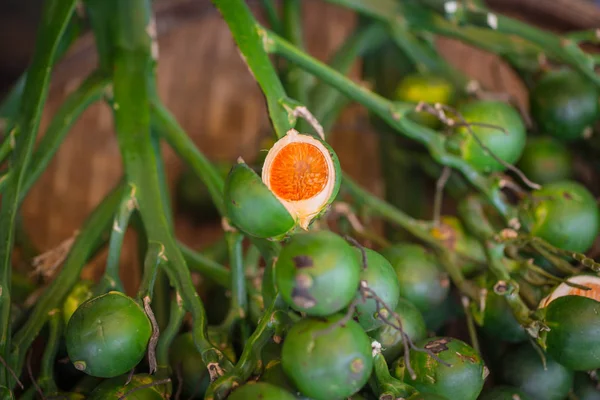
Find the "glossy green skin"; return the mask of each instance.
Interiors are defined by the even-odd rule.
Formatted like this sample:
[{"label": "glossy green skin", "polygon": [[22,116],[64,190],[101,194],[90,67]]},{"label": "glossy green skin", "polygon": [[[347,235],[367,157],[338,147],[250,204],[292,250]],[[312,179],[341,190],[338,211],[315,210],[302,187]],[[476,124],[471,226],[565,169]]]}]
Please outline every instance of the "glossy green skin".
[{"label": "glossy green skin", "polygon": [[[174,339],[169,351],[169,361],[173,371],[180,370],[183,383],[182,393],[188,398],[192,396],[197,399],[202,399],[209,384],[209,380],[208,371],[195,345],[192,332],[186,332],[179,335]],[[222,333],[213,327],[208,327],[208,337],[212,344],[221,350],[231,361],[235,361],[235,352]]]},{"label": "glossy green skin", "polygon": [[504,357],[501,370],[502,380],[507,384],[517,387],[530,396],[532,400],[564,400],[572,386],[573,382],[574,373],[563,366],[547,355],[546,356],[546,371],[544,368],[540,356],[530,343],[523,343],[510,351]]},{"label": "glossy green skin", "polygon": [[557,361],[569,369],[583,371],[600,368],[600,303],[595,300],[580,296],[563,296],[552,301],[546,308],[545,322],[550,328],[546,335],[547,352]]},{"label": "glossy green skin", "polygon": [[598,102],[599,93],[595,86],[575,72],[567,70],[560,70],[548,73],[537,82],[530,94],[530,103],[531,113],[539,128],[542,132],[564,140],[573,140],[582,138],[585,128],[594,124],[599,117],[600,113]]},{"label": "glossy green skin", "polygon": [[[480,329],[487,335],[494,338],[512,343],[517,343],[527,340],[529,336],[523,327],[515,319],[509,306],[504,297],[496,294],[491,287],[488,290],[485,302],[485,308],[483,314],[483,324]],[[472,303],[472,307],[478,308],[478,304]]]},{"label": "glossy green skin", "polygon": [[144,357],[149,339],[152,333],[152,328],[149,320],[141,306],[132,299],[119,292],[110,292],[84,302],[75,312],[70,319],[66,332],[66,343],[69,359],[79,369],[90,375],[99,377],[110,378],[126,373],[136,366]]},{"label": "glossy green skin", "polygon": [[403,359],[399,360],[399,366],[398,373],[401,379],[421,392],[426,393],[431,393],[446,397],[450,399],[475,400],[482,390],[484,382],[484,364],[475,350],[460,340],[446,337],[435,337],[421,340],[415,343],[417,347],[428,349],[435,353],[437,357],[451,365],[450,367],[440,363],[425,352],[410,351],[410,363],[416,374],[416,380],[412,380],[405,366]]},{"label": "glossy green skin", "polygon": [[518,388],[507,386],[497,386],[493,388],[484,392],[477,400],[530,400],[530,397]]},{"label": "glossy green skin", "polygon": [[279,387],[267,383],[259,382],[257,383],[245,384],[233,391],[227,398],[229,400],[249,400],[253,399],[268,400],[296,400],[296,397],[292,394]]},{"label": "glossy green skin", "polygon": [[542,189],[534,191],[532,195],[532,204],[525,203],[523,219],[528,226],[531,233],[562,249],[575,252],[585,252],[591,247],[599,231],[600,225],[600,212],[594,196],[580,183],[572,181],[561,181],[545,185]]},{"label": "glossy green skin", "polygon": [[286,374],[302,394],[316,400],[331,400],[342,399],[358,392],[367,382],[371,374],[373,363],[371,351],[371,341],[358,323],[352,320],[347,321],[344,326],[336,325],[344,315],[337,315],[322,319],[307,318],[299,321],[291,328],[284,340],[282,351],[282,365]]},{"label": "glossy green skin", "polygon": [[296,221],[289,212],[262,181],[260,177],[247,165],[243,163],[238,163],[232,168],[225,182],[224,195],[225,210],[233,225],[250,235],[261,238],[278,238],[284,236],[296,226]]},{"label": "glossy green skin", "polygon": [[577,400],[600,400],[600,390],[596,387],[596,383],[591,380],[590,376],[587,373],[579,372],[575,374],[573,393],[577,396]]},{"label": "glossy green skin", "polygon": [[[395,100],[417,104],[422,101],[431,104],[440,103],[446,105],[453,105],[456,95],[455,90],[451,83],[442,77],[437,75],[414,73],[405,76],[400,82],[395,93]],[[441,126],[441,122],[437,117],[425,112],[411,112],[409,115],[410,119],[434,129]]]},{"label": "glossy green skin", "polygon": [[133,375],[132,381],[125,385],[129,376],[121,376],[110,379],[103,382],[94,389],[88,396],[88,400],[117,400],[126,395],[126,400],[163,400],[164,398],[160,391],[164,386],[158,386],[145,388],[129,393],[132,390],[144,385],[152,383],[153,379],[151,376],[144,374]]},{"label": "glossy green skin", "polygon": [[275,268],[276,284],[282,297],[291,307],[298,311],[302,311],[312,316],[325,316],[333,314],[348,306],[355,296],[358,289],[361,270],[361,263],[352,246],[340,236],[330,231],[314,231],[293,235],[280,252]]},{"label": "glossy green skin", "polygon": [[573,175],[572,155],[567,147],[556,139],[548,136],[528,138],[524,151],[517,165],[530,180],[539,184],[545,184],[568,179]]},{"label": "glossy green skin", "polygon": [[388,259],[394,268],[400,285],[400,296],[406,299],[418,308],[421,312],[425,312],[439,305],[447,298],[449,290],[449,282],[447,278],[443,273],[432,255],[427,253],[424,247],[413,244],[399,244],[387,248],[381,251],[381,254]]},{"label": "glossy green skin", "polygon": [[[513,164],[519,160],[525,146],[526,138],[526,129],[518,112],[508,104],[498,101],[476,101],[464,105],[458,110],[466,121],[470,123],[482,123],[496,125],[504,128],[506,132],[495,128],[476,126],[472,126],[472,131],[489,150],[499,158],[508,163]],[[457,137],[453,140],[459,139],[463,158],[476,169],[484,173],[503,171],[507,169],[492,157],[486,153],[469,132],[466,127],[461,127],[456,130]]]},{"label": "glossy green skin", "polygon": [[65,325],[67,325],[71,317],[77,308],[84,302],[92,298],[93,294],[92,288],[95,282],[88,280],[83,280],[78,282],[77,282],[65,300],[63,304],[63,316]]},{"label": "glossy green skin", "polygon": [[[398,303],[400,294],[400,288],[395,271],[387,259],[375,251],[368,249],[364,249],[367,259],[367,269],[361,269],[360,280],[367,282],[367,286],[393,311]],[[363,328],[367,332],[381,327],[384,323],[378,316],[382,312],[384,316],[388,314],[387,310],[380,305],[378,310],[376,300],[371,298],[363,302],[360,299],[356,307],[356,313],[359,323]],[[355,250],[362,263],[362,252],[358,249]],[[357,298],[362,297],[358,293]]]},{"label": "glossy green skin", "polygon": [[[427,331],[424,319],[419,310],[409,302],[403,298],[399,298],[395,311],[400,318],[403,330],[413,342],[415,342],[426,337]],[[371,337],[382,345],[382,353],[388,363],[397,359],[403,352],[404,347],[401,334],[398,330],[386,324],[370,334]]]}]

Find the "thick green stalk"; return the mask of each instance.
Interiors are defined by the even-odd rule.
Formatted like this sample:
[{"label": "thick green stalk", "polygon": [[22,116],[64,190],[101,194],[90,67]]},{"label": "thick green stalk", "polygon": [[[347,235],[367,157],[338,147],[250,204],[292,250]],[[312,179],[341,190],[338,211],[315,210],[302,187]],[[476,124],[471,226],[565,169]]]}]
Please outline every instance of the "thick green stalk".
[{"label": "thick green stalk", "polygon": [[[21,194],[27,173],[41,118],[42,111],[48,93],[51,68],[56,55],[60,39],[65,31],[75,7],[76,0],[45,2],[41,20],[38,29],[36,46],[30,68],[29,68],[19,111],[15,121],[15,126],[10,134],[15,136],[15,144],[10,164],[11,176],[3,193],[0,209],[0,283],[2,290],[0,298],[0,355],[9,360],[10,336],[10,317],[11,291],[10,287],[11,271],[11,260],[14,238],[14,225],[21,198]],[[12,379],[4,367],[0,373],[0,385],[7,385]]]},{"label": "thick green stalk", "polygon": [[163,248],[164,268],[172,284],[181,295],[185,309],[192,313],[194,338],[195,343],[213,378],[222,373],[220,364],[227,368],[230,364],[218,349],[211,344],[207,336],[207,323],[204,307],[197,294],[184,259],[177,245],[165,214],[167,210],[161,199],[160,186],[155,156],[152,146],[150,127],[150,99],[149,88],[152,77],[151,40],[148,27],[150,22],[151,4],[146,0],[131,0],[124,2],[113,0],[115,17],[111,20],[115,61],[114,70],[114,113],[117,136],[123,159],[128,183],[135,188],[136,194],[135,199],[149,243]]},{"label": "thick green stalk", "polygon": [[50,312],[54,309],[59,308],[79,278],[82,268],[104,233],[108,231],[112,221],[112,217],[118,207],[123,191],[123,186],[119,185],[116,189],[111,192],[96,208],[83,225],[65,261],[61,270],[39,298],[25,323],[16,333],[13,340],[11,361],[14,369],[18,374],[22,368],[25,354],[47,320]]},{"label": "thick green stalk", "polygon": [[295,120],[288,115],[288,111],[281,104],[286,100],[287,95],[280,81],[276,71],[263,47],[263,36],[259,34],[263,29],[256,21],[246,3],[242,0],[213,0],[214,5],[218,8],[228,25],[234,39],[256,81],[262,89],[266,99],[269,115],[277,137],[282,138],[292,126]]},{"label": "thick green stalk", "polygon": [[54,367],[63,329],[63,318],[60,309],[54,309],[50,311],[48,323],[49,333],[42,358],[38,383],[44,393],[53,393],[57,391],[57,387],[54,378]]},{"label": "thick green stalk", "polygon": [[206,277],[214,281],[225,288],[231,288],[231,272],[223,266],[200,253],[196,252],[183,244],[179,243],[179,248],[190,270],[199,273],[204,277]]},{"label": "thick green stalk", "polygon": [[493,184],[493,180],[482,175],[462,158],[449,152],[446,148],[446,137],[440,133],[416,123],[405,117],[408,113],[414,110],[414,105],[400,102],[391,102],[380,96],[360,86],[341,74],[315,59],[297,50],[283,39],[272,33],[265,32],[265,41],[268,45],[267,49],[288,59],[336,88],[342,93],[363,105],[382,119],[399,133],[426,146],[433,158],[440,164],[459,170],[471,184],[488,197],[490,201],[507,221],[516,216],[516,210],[507,203],[499,188]]},{"label": "thick green stalk", "polygon": [[114,57],[113,50],[111,46],[110,19],[114,17],[114,10],[111,6],[111,2],[102,0],[84,0],[86,13],[89,19],[92,32],[93,31],[96,48],[98,55],[98,68],[102,71],[110,72],[114,61]]}]

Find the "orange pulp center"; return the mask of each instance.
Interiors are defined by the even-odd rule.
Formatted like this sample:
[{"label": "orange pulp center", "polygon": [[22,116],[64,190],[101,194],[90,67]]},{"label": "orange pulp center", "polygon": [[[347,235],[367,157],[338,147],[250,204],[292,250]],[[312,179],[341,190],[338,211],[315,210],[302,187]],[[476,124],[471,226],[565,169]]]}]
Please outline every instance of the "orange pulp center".
[{"label": "orange pulp center", "polygon": [[573,287],[569,290],[569,295],[576,295],[589,298],[600,302],[600,285],[598,284],[583,283],[582,285],[587,287],[591,290],[585,290]]},{"label": "orange pulp center", "polygon": [[316,195],[322,191],[326,184],[328,179],[328,166],[325,157],[317,147],[311,144],[305,143],[291,143],[280,150],[272,162],[270,174],[270,186],[272,191],[279,197],[287,201],[298,201],[308,199]]}]

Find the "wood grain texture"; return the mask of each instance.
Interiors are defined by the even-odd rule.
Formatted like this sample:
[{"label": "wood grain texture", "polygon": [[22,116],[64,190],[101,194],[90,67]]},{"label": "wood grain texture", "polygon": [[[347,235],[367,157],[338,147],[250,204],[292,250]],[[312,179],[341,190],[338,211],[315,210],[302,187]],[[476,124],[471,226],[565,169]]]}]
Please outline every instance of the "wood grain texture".
[{"label": "wood grain texture", "polygon": [[[170,6],[158,0],[157,7],[164,7],[157,17],[160,52],[158,83],[161,96],[202,151],[212,159],[233,161],[240,156],[250,160],[256,153],[261,139],[271,134],[262,94],[240,58],[226,25],[215,11],[208,11],[204,1],[177,0]],[[122,170],[119,152],[114,134],[110,109],[105,104],[97,104],[87,110],[74,127],[51,164],[24,203],[24,219],[36,245],[43,250],[49,250],[74,233],[89,213],[121,176]],[[376,135],[365,127],[366,111],[357,105],[345,111],[330,141],[339,154],[343,168],[371,191],[382,194],[382,184],[379,178]],[[351,12],[317,1],[303,2],[308,52],[325,61],[352,31],[356,17]],[[440,51],[460,68],[494,90],[510,92],[527,102],[522,87],[510,69],[495,57],[451,40],[439,40]],[[96,61],[93,50],[93,41],[86,37],[56,69],[42,123],[42,132],[62,101],[94,67]],[[189,221],[177,217],[177,234],[185,243],[197,247],[212,241],[219,232],[219,225],[196,227]],[[125,284],[129,292],[135,291],[139,277],[136,261],[134,235],[128,235],[122,258]],[[183,167],[170,149],[163,147],[170,186]],[[92,277],[101,273],[106,258],[103,253],[85,274]],[[356,78],[359,69],[356,65],[351,76]]]}]

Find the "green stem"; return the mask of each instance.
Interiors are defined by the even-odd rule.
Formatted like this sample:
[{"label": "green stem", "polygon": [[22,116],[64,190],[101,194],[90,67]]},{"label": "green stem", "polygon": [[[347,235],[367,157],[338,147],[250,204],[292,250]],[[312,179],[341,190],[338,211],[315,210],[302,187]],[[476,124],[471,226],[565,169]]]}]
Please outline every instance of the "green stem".
[{"label": "green stem", "polygon": [[231,335],[233,329],[238,322],[246,318],[248,311],[248,306],[244,263],[242,251],[242,244],[244,236],[236,231],[227,231],[225,234],[228,244],[229,254],[229,261],[231,273],[231,298],[230,309],[223,324],[223,328]]},{"label": "green stem", "polygon": [[287,97],[286,93],[263,45],[264,35],[260,35],[264,29],[256,21],[246,3],[242,0],[212,0],[222,14],[243,57],[254,77],[265,95],[270,119],[274,127],[277,137],[282,138],[293,126],[294,120],[289,117],[288,112],[281,104]]},{"label": "green stem", "polygon": [[471,345],[476,352],[481,355],[480,345],[474,320],[473,314],[470,307],[470,299],[463,297],[461,300],[463,308],[465,315],[466,323]]},{"label": "green stem", "polygon": [[531,318],[532,313],[523,300],[519,295],[519,286],[516,280],[513,280],[504,263],[504,244],[498,244],[493,241],[494,230],[486,216],[481,199],[475,195],[470,195],[463,200],[459,205],[459,212],[463,220],[468,231],[480,240],[485,253],[489,269],[501,285],[500,289],[494,291],[498,294],[504,296],[516,320],[529,331],[532,336],[537,337],[541,326],[536,321]]},{"label": "green stem", "polygon": [[119,274],[120,262],[120,256],[124,238],[129,222],[132,213],[135,208],[134,199],[135,192],[130,189],[123,197],[114,218],[108,248],[108,254],[105,271],[96,290],[98,295],[111,290],[125,291]]},{"label": "green stem", "polygon": [[[194,172],[202,178],[209,191],[212,200],[219,210],[221,215],[224,215],[223,208],[223,197],[224,181],[220,174],[215,167],[196,146],[169,111],[163,106],[159,99],[154,98],[151,105],[154,122],[158,127],[159,131],[182,160],[191,167]],[[277,243],[261,239],[251,238],[252,242],[259,248],[266,261],[277,256],[279,247]]]},{"label": "green stem", "polygon": [[446,137],[440,133],[411,121],[405,116],[414,109],[414,105],[400,102],[391,102],[380,96],[367,90],[341,74],[315,59],[297,50],[283,39],[272,33],[264,31],[265,40],[269,45],[267,49],[288,59],[321,79],[337,89],[348,97],[358,102],[380,117],[398,132],[426,146],[434,160],[443,165],[459,170],[469,182],[488,197],[490,201],[507,221],[516,216],[516,209],[507,203],[499,188],[492,184],[493,180],[482,175],[462,158],[449,152],[446,148]]},{"label": "green stem", "polygon": [[378,197],[368,192],[362,188],[346,175],[343,178],[343,188],[349,192],[355,200],[370,208],[371,212],[401,227],[414,236],[434,247],[441,247],[440,243],[432,237],[430,232],[431,224],[427,222],[415,220],[400,210],[394,207]]},{"label": "green stem", "polygon": [[92,73],[80,86],[77,90],[70,94],[55,114],[44,134],[31,158],[30,170],[23,185],[23,189],[21,201],[45,170],[68,133],[84,111],[93,103],[101,99],[105,92],[110,79],[99,73]]},{"label": "green stem", "polygon": [[44,393],[53,393],[57,391],[57,387],[54,381],[54,367],[63,329],[63,320],[62,315],[59,309],[53,309],[49,314],[48,327],[49,325],[49,333],[42,358],[41,362],[40,373],[38,380],[39,385]]},{"label": "green stem", "polygon": [[89,20],[91,29],[94,35],[94,39],[98,57],[98,68],[102,71],[110,72],[114,59],[113,49],[111,47],[110,19],[114,16],[114,11],[109,1],[99,0],[84,0],[86,8],[85,10]]},{"label": "green stem", "polygon": [[[302,0],[283,0],[283,28],[282,35],[291,43],[300,50],[304,50],[304,42],[302,28]],[[288,95],[303,104],[308,105],[309,76],[305,74],[305,72],[293,65],[288,65],[286,73],[286,91]],[[298,122],[298,130],[305,133],[308,126],[304,120]]]},{"label": "green stem", "polygon": [[224,182],[219,172],[213,164],[198,149],[194,143],[179,124],[175,118],[162,103],[158,98],[153,98],[151,103],[153,121],[158,131],[175,151],[192,169],[202,180],[208,189],[212,200],[221,215],[224,215],[223,198]]},{"label": "green stem", "polygon": [[178,334],[184,319],[185,313],[181,296],[176,291],[175,296],[171,301],[168,326],[161,332],[156,351],[156,355],[158,366],[158,375],[170,375],[169,349],[174,339]]},{"label": "green stem", "polygon": [[274,335],[278,335],[280,339],[283,332],[287,326],[287,317],[284,311],[285,307],[280,298],[276,298],[266,310],[257,327],[248,340],[238,361],[231,371],[214,382],[209,387],[205,395],[205,400],[220,400],[225,399],[231,390],[247,381],[253,371],[255,371],[261,361],[261,356],[262,348],[273,339]]},{"label": "green stem", "polygon": [[370,17],[387,22],[390,26],[408,24],[413,32],[427,32],[455,38],[503,57],[518,70],[531,72],[539,69],[538,57],[543,54],[543,50],[539,47],[515,37],[497,32],[470,26],[460,26],[443,18],[432,11],[425,8],[421,5],[413,2],[397,2],[393,0],[328,0],[328,1],[356,11]]},{"label": "green stem", "polygon": [[148,297],[152,298],[158,269],[160,265],[166,262],[164,245],[161,243],[149,241],[143,265],[144,268],[140,285],[138,291],[138,298],[141,299]]},{"label": "green stem", "polygon": [[[15,144],[10,165],[11,175],[3,192],[0,211],[0,285],[2,292],[0,299],[0,354],[5,360],[9,359],[10,339],[10,324],[11,292],[10,288],[11,272],[11,261],[14,238],[14,225],[21,198],[23,188],[40,123],[43,108],[48,94],[50,75],[61,37],[65,31],[75,7],[76,0],[66,0],[58,2],[45,2],[40,23],[38,29],[36,45],[30,68],[28,72],[20,107],[11,136],[15,134]],[[0,373],[0,385],[11,386],[10,383],[13,379],[4,367]]]},{"label": "green stem", "polygon": [[[366,26],[359,27],[344,43],[336,52],[329,63],[330,67],[338,71],[342,74],[347,74],[351,67],[359,56],[363,55],[370,50],[377,47],[386,37],[386,33],[384,27],[380,24],[370,24]],[[322,123],[326,133],[329,131],[341,109],[347,104],[348,100],[334,88],[324,82],[320,81],[311,91],[309,104],[313,106],[315,118]]]},{"label": "green stem", "polygon": [[466,94],[468,84],[470,79],[451,65],[432,49],[420,42],[418,38],[411,32],[408,26],[397,23],[395,24],[390,24],[389,29],[390,35],[395,44],[411,59],[416,66],[416,69],[422,72],[426,71],[443,76],[449,80],[461,93]]},{"label": "green stem", "polygon": [[206,277],[214,281],[225,288],[231,288],[231,272],[223,266],[200,253],[194,251],[188,247],[180,243],[178,245],[188,267],[191,271],[200,273],[204,277]]},{"label": "green stem", "polygon": [[2,164],[6,159],[12,151],[12,149],[14,144],[13,140],[15,139],[10,135],[9,135],[4,138],[4,139],[1,145],[0,146],[0,164]]},{"label": "green stem", "polygon": [[150,21],[151,6],[148,0],[132,0],[125,2],[113,0],[115,18],[111,21],[115,59],[114,72],[114,113],[117,136],[123,159],[127,178],[130,185],[135,187],[137,206],[150,244],[164,248],[164,269],[173,285],[182,296],[184,307],[192,314],[194,338],[195,343],[213,379],[222,373],[220,364],[227,368],[231,365],[218,349],[211,344],[207,336],[207,323],[204,307],[197,294],[184,259],[173,236],[172,230],[165,215],[167,211],[161,199],[160,186],[155,156],[152,146],[150,127],[150,100],[149,89],[153,63],[151,59],[150,45],[151,41],[147,28]]},{"label": "green stem", "polygon": [[261,257],[261,254],[259,250],[256,246],[251,244],[248,248],[243,262],[246,270],[246,276],[252,277],[256,276],[259,272],[259,265]]},{"label": "green stem", "polygon": [[82,269],[89,256],[94,249],[104,233],[108,231],[111,223],[112,217],[118,206],[123,192],[123,187],[120,185],[107,196],[96,208],[83,225],[60,272],[49,285],[39,298],[25,323],[16,333],[13,340],[11,361],[17,374],[21,371],[26,351],[28,350],[48,318],[51,310],[61,307],[62,303],[78,280]]},{"label": "green stem", "polygon": [[[595,61],[579,47],[578,42],[535,27],[530,24],[496,13],[486,11],[463,6],[458,3],[457,13],[459,20],[504,34],[518,37],[530,42],[542,49],[551,58],[571,66],[600,87],[600,77],[595,71]],[[443,8],[447,1],[441,0],[425,0],[424,2],[437,9]]]},{"label": "green stem", "polygon": [[282,33],[282,26],[274,0],[261,0],[261,3],[266,15],[267,22],[268,22],[272,30],[278,33]]},{"label": "green stem", "polygon": [[453,283],[464,293],[471,298],[477,298],[477,294],[475,288],[465,279],[463,274],[457,264],[457,259],[456,255],[452,253],[437,239],[431,233],[432,224],[428,222],[420,221],[414,219],[409,216],[378,197],[369,193],[354,182],[347,176],[343,176],[343,188],[349,192],[355,200],[368,207],[373,214],[381,217],[390,222],[398,225],[414,236],[426,243],[435,249],[438,255],[438,259],[450,277]]},{"label": "green stem", "polygon": [[370,386],[372,387],[379,399],[386,400],[394,400],[400,398],[407,398],[416,393],[417,392],[415,388],[391,376],[389,369],[384,357],[380,352],[373,357],[373,373],[370,379]]}]

